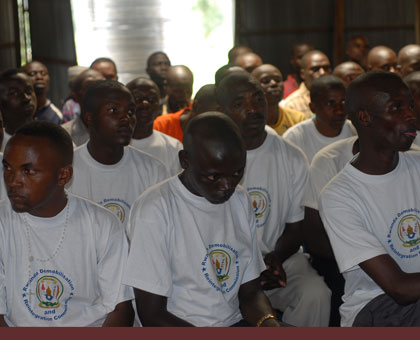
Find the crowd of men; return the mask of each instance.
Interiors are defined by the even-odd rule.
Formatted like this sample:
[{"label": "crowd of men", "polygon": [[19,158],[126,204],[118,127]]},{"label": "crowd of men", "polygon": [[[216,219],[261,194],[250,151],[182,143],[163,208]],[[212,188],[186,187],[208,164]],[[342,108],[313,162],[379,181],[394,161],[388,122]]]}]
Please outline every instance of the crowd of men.
[{"label": "crowd of men", "polygon": [[420,45],[409,44],[397,52],[386,46],[369,47],[366,37],[356,36],[347,43],[347,61],[333,67],[326,54],[307,43],[295,44],[290,62],[294,70],[285,81],[279,68],[266,62],[248,46],[234,46],[228,53],[228,63],[215,72],[215,83],[203,86],[192,99],[194,74],[186,65],[172,65],[165,52],[154,52],[147,58],[146,77],[138,77],[125,84],[119,83],[116,63],[107,57],[96,58],[89,67],[71,67],[69,81],[71,93],[60,111],[47,97],[50,81],[47,67],[40,61],[32,61],[18,69],[4,70],[0,75],[0,139],[3,179],[0,184],[0,326],[255,326],[259,327],[396,326],[420,326],[420,288],[420,191],[417,184],[420,172]]}]

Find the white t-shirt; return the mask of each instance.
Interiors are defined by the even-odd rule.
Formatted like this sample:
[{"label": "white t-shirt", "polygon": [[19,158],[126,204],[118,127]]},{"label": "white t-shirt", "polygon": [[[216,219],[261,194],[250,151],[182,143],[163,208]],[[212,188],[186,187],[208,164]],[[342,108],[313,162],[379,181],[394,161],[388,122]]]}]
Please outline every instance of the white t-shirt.
[{"label": "white t-shirt", "polygon": [[122,158],[118,163],[111,165],[105,165],[98,162],[89,154],[87,143],[75,149],[73,165],[74,171],[73,178],[69,185],[68,190],[73,193],[92,200],[114,212],[125,226],[131,205],[140,194],[150,186],[167,178],[168,176],[165,166],[159,161],[153,157],[130,146],[124,147],[124,154]]},{"label": "white t-shirt", "polygon": [[88,129],[85,125],[79,115],[77,117],[61,125],[70,135],[72,137],[73,143],[77,146],[79,146],[85,143],[89,140],[89,133]]},{"label": "white t-shirt", "polygon": [[246,192],[239,186],[229,200],[222,204],[212,204],[205,199],[190,193],[176,176],[150,188],[137,199],[130,214],[130,223],[132,231],[129,257],[123,280],[126,284],[151,293],[168,297],[167,308],[169,312],[197,326],[230,326],[242,319],[239,307],[238,291],[241,285],[258,277],[265,268],[258,246],[255,231],[255,221]]},{"label": "white t-shirt", "polygon": [[301,150],[285,140],[271,128],[266,126],[267,137],[262,145],[256,149],[247,151],[247,159],[245,171],[241,184],[247,191],[251,198],[252,205],[256,218],[257,234],[261,251],[264,255],[273,250],[278,239],[282,234],[286,224],[301,221],[304,217],[304,210],[302,204],[303,193],[307,178],[308,164],[306,157]]},{"label": "white t-shirt", "polygon": [[153,156],[162,162],[166,166],[168,173],[172,176],[178,174],[181,170],[180,162],[178,156],[178,152],[183,149],[183,145],[176,139],[161,132],[154,129],[152,135],[146,138],[142,139],[131,139],[130,145]]},{"label": "white t-shirt", "polygon": [[309,170],[309,175],[305,190],[303,201],[303,205],[313,209],[318,210],[318,201],[320,193],[323,188],[334,176],[338,174],[353,157],[353,153],[352,151],[354,143],[358,138],[356,135],[333,143],[325,147],[318,152],[317,152],[312,161]]},{"label": "white t-shirt", "polygon": [[[1,201],[0,209],[0,314],[5,316],[6,322],[11,326],[101,326],[107,316],[119,302],[131,300],[134,296],[131,288],[120,283],[128,253],[128,243],[123,229],[119,221],[105,209],[91,202],[68,194],[69,203],[59,214],[51,218],[39,218],[26,213],[16,213],[12,210],[9,200]],[[59,249],[55,256],[47,261],[38,261],[48,259],[54,252]],[[63,231],[67,215],[68,222],[64,235]],[[60,248],[60,239],[64,240]],[[28,221],[25,225],[24,218]]]},{"label": "white t-shirt", "polygon": [[315,154],[324,147],[339,140],[356,135],[356,132],[351,122],[347,118],[339,135],[335,137],[326,137],[319,132],[316,127],[313,118],[299,123],[293,126],[286,131],[283,136],[287,141],[291,142],[302,149],[306,155],[310,164]]},{"label": "white t-shirt", "polygon": [[368,175],[358,170],[349,163],[323,190],[320,197],[320,214],[331,243],[339,268],[346,281],[345,287],[344,302],[340,308],[342,326],[351,326],[358,312],[371,300],[383,292],[381,288],[359,267],[359,263],[383,254],[388,254],[395,260],[402,270],[408,273],[420,272],[420,190],[418,185],[420,176],[420,151],[408,151],[399,155],[399,163],[393,171],[384,175]]},{"label": "white t-shirt", "polygon": [[[0,166],[0,200],[6,199],[7,197],[7,192],[5,186],[3,175],[3,167],[1,163]],[[3,159],[3,155],[4,154],[0,153],[0,161],[4,160]]]}]

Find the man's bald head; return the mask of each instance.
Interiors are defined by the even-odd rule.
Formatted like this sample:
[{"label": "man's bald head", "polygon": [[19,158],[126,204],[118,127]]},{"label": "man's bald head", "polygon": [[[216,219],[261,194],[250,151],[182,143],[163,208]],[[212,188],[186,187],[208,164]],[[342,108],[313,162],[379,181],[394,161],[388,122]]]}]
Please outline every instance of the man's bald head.
[{"label": "man's bald head", "polygon": [[147,87],[155,89],[158,94],[160,94],[159,89],[159,88],[156,83],[152,80],[148,78],[143,77],[139,77],[127,83],[126,87],[131,91],[132,91],[136,88],[143,87]]},{"label": "man's bald head", "polygon": [[305,54],[302,58],[301,69],[301,76],[308,90],[310,90],[313,81],[318,78],[327,74],[331,74],[331,67],[330,62],[327,56],[322,52],[318,50],[311,50]]},{"label": "man's bald head", "polygon": [[400,73],[402,77],[404,77],[411,73],[416,71],[420,71],[420,45],[414,44],[410,44],[405,46],[399,51],[398,56],[398,64]]},{"label": "man's bald head", "polygon": [[251,73],[256,67],[260,66],[263,62],[260,56],[252,52],[248,52],[240,55],[234,60],[234,64],[239,66]]},{"label": "man's bald head", "polygon": [[166,91],[167,92],[169,105],[168,112],[176,112],[189,105],[191,98],[193,90],[193,74],[187,66],[183,65],[177,65],[169,67],[167,74],[167,78]]},{"label": "man's bald head", "polygon": [[255,88],[263,91],[262,87],[260,83],[256,78],[246,71],[235,71],[226,75],[222,80],[217,88],[217,99],[219,104],[223,110],[227,110],[226,109],[236,92],[242,87],[246,86]]},{"label": "man's bald head", "polygon": [[222,113],[214,112],[207,112],[193,118],[188,124],[183,139],[184,150],[180,151],[179,156],[181,165],[184,170],[180,175],[180,180],[189,191],[197,196],[203,197],[208,201],[214,204],[221,204],[227,201],[233,194],[243,175],[246,161],[246,153],[245,146],[238,129],[235,123],[228,117]]},{"label": "man's bald head", "polygon": [[243,71],[245,70],[241,67],[237,65],[230,64],[226,64],[219,68],[215,73],[215,85],[218,86],[220,82],[225,76],[231,72],[238,71]]},{"label": "man's bald head", "polygon": [[333,72],[334,76],[338,77],[343,80],[346,86],[347,87],[353,79],[354,79],[361,74],[365,73],[364,69],[357,63],[352,61],[347,61],[340,64],[335,67]]},{"label": "man's bald head", "polygon": [[220,107],[219,107],[217,99],[216,86],[213,84],[207,84],[200,88],[196,94],[194,98],[192,109],[195,115],[198,115],[210,111],[220,111]]},{"label": "man's bald head", "polygon": [[233,47],[229,50],[228,55],[229,64],[232,64],[237,57],[241,54],[252,52],[252,50],[250,47],[243,45],[237,45]]},{"label": "man's bald head", "polygon": [[208,150],[221,148],[227,150],[237,150],[242,154],[246,152],[244,144],[238,128],[234,122],[225,114],[218,112],[205,112],[200,115],[195,117],[188,123],[183,139],[184,150],[193,155],[197,152],[202,153],[203,149]]},{"label": "man's bald head", "polygon": [[76,95],[75,100],[80,103],[81,103],[85,92],[86,92],[87,88],[95,82],[101,80],[105,80],[105,77],[99,71],[92,69],[87,69],[79,74],[75,79],[73,85],[73,91]]},{"label": "man's bald head", "polygon": [[376,46],[369,51],[367,58],[367,67],[369,71],[374,70],[391,72],[396,73],[397,71],[397,57],[395,52],[390,48],[386,46],[380,45],[381,46]]}]

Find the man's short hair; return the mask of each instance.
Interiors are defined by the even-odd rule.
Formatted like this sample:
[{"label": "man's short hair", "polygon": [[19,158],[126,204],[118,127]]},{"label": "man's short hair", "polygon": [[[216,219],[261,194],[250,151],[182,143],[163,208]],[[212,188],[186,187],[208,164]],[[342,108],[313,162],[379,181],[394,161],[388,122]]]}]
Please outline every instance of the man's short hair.
[{"label": "man's short hair", "polygon": [[36,137],[48,139],[50,141],[50,145],[56,150],[58,155],[60,155],[62,159],[63,165],[71,165],[73,161],[73,144],[72,139],[68,132],[63,128],[59,125],[46,121],[34,121],[24,125],[15,131],[15,135],[20,135],[32,137]]},{"label": "man's short hair", "polygon": [[157,52],[153,52],[147,59],[147,63],[146,61],[147,68],[149,68],[151,63],[152,58],[156,56],[157,55],[164,55],[169,61],[169,58],[166,53],[165,53],[162,51],[155,51]]},{"label": "man's short hair", "polygon": [[91,68],[95,65],[94,64],[102,62],[107,62],[111,63],[114,67],[116,74],[117,72],[118,74],[117,69],[115,62],[111,59],[106,57],[100,57],[96,59],[91,63],[91,64],[89,68]]},{"label": "man's short hair", "polygon": [[375,105],[374,94],[382,92],[385,93],[390,93],[396,86],[408,88],[399,75],[391,72],[379,71],[370,71],[355,78],[346,89],[345,106],[346,112],[356,128],[358,127],[358,123],[356,119],[356,115],[359,111],[372,109],[372,105]]},{"label": "man's short hair", "polygon": [[420,71],[417,71],[410,73],[403,78],[403,80],[407,85],[409,87],[410,91],[413,91],[414,88],[419,89],[420,87]]},{"label": "man's short hair", "polygon": [[345,85],[343,81],[339,78],[333,75],[325,75],[314,80],[311,87],[310,94],[310,98],[312,103],[317,103],[325,96],[325,92],[333,89],[337,89],[345,91]]},{"label": "man's short hair", "polygon": [[22,73],[27,74],[20,68],[13,68],[3,71],[0,75],[0,98],[4,98],[5,95],[7,91],[8,85],[10,81],[16,79],[16,75],[20,73]]},{"label": "man's short hair", "polygon": [[100,107],[103,102],[104,98],[108,97],[110,93],[117,91],[124,91],[124,89],[127,89],[128,93],[131,93],[123,84],[117,81],[111,80],[99,80],[90,86],[87,90],[83,100],[82,109],[85,112],[90,112],[95,116],[98,114]]}]

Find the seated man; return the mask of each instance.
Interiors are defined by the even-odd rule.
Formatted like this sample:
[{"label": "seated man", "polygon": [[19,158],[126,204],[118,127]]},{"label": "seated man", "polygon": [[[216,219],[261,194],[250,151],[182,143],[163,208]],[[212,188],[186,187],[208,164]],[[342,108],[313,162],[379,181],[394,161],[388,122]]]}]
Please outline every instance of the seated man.
[{"label": "seated man", "polygon": [[412,108],[412,99],[409,90],[400,77],[394,73],[375,71],[361,75],[348,86],[346,97],[346,110],[358,132],[359,140],[359,152],[329,184],[324,188],[320,198],[320,214],[330,240],[339,267],[346,281],[343,303],[340,309],[342,326],[420,326],[419,306],[420,296],[419,228],[420,192],[418,188],[418,180],[420,176],[420,153],[416,151],[403,152],[409,149],[416,135],[416,118]]},{"label": "seated man", "polygon": [[27,74],[22,72],[17,69],[11,69],[3,72],[0,76],[0,110],[3,116],[4,130],[4,135],[2,147],[0,150],[2,153],[7,142],[19,127],[23,126],[25,123],[32,122],[37,104],[37,100],[31,80]]},{"label": "seated man", "polygon": [[131,246],[123,282],[135,288],[137,309],[143,326],[233,326],[243,319],[252,326],[279,326],[275,313],[260,286],[258,277],[264,268],[256,236],[255,221],[249,199],[244,189],[238,186],[244,171],[246,159],[246,151],[237,127],[229,118],[220,113],[208,112],[196,117],[188,124],[184,138],[184,149],[179,155],[183,171],[180,175],[163,182],[147,191],[135,201],[130,217],[131,232],[130,236]]},{"label": "seated man", "polygon": [[170,136],[159,131],[153,129],[153,122],[160,111],[160,91],[156,84],[151,79],[140,77],[133,80],[127,84],[127,88],[132,92],[136,106],[136,125],[133,136],[130,143],[135,148],[150,154],[162,162],[166,167],[170,175],[175,175],[181,171],[178,156],[178,152],[183,148],[181,142]]},{"label": "seated man", "polygon": [[409,44],[400,49],[397,62],[399,71],[402,77],[404,77],[411,73],[416,71],[420,71],[420,45],[416,44]]},{"label": "seated man", "polygon": [[[73,92],[72,95],[74,99],[78,104],[82,105],[85,94],[87,90],[91,85],[100,80],[105,80],[105,77],[99,72],[95,70],[91,69],[87,69],[79,74],[76,78],[74,82]],[[73,142],[77,147],[87,142],[89,138],[89,133],[87,123],[86,113],[81,106],[81,113],[72,120],[62,125],[65,130],[69,133],[72,138]]]},{"label": "seated man", "polygon": [[197,115],[209,111],[218,111],[219,107],[217,101],[215,85],[211,84],[207,84],[200,88],[196,94],[192,106],[192,108],[186,107],[175,113],[157,117],[154,121],[153,128],[170,136],[177,139],[182,143],[185,128],[190,120]]},{"label": "seated man", "polygon": [[396,73],[398,72],[397,61],[397,57],[395,52],[387,46],[380,45],[372,48],[369,52],[367,56],[367,70],[370,71],[374,70],[385,71]]},{"label": "seated man", "polygon": [[302,202],[303,191],[307,178],[308,163],[305,156],[301,150],[283,139],[272,129],[266,125],[266,114],[267,106],[263,90],[257,79],[246,72],[241,71],[228,74],[221,82],[218,88],[218,100],[224,112],[233,119],[239,128],[247,150],[247,164],[242,182],[251,198],[253,209],[256,217],[257,235],[260,249],[263,255],[267,268],[260,277],[261,284],[273,306],[283,312],[283,321],[296,326],[327,326],[329,321],[330,307],[330,291],[323,280],[311,266],[306,255],[299,251],[302,241],[301,225],[304,217]]},{"label": "seated man", "polygon": [[125,226],[131,205],[138,196],[150,186],[167,178],[168,174],[164,165],[152,156],[134,148],[129,145],[134,129],[136,120],[134,99],[129,90],[122,84],[115,81],[103,80],[95,83],[87,90],[81,109],[85,111],[90,136],[89,141],[75,149],[74,158],[74,165],[75,172],[72,180],[69,184],[69,191],[73,193],[89,199],[113,211]]},{"label": "seated man", "polygon": [[275,130],[279,135],[283,135],[286,130],[292,126],[307,119],[303,113],[292,109],[280,106],[279,104],[283,96],[283,77],[280,71],[274,66],[270,64],[263,64],[253,70],[251,74],[258,79],[265,93],[267,104],[267,124]]},{"label": "seated man", "polygon": [[318,50],[311,50],[302,57],[301,68],[300,73],[303,80],[298,89],[291,94],[280,103],[281,106],[293,109],[304,113],[307,118],[311,118],[313,114],[309,106],[310,100],[310,92],[313,81],[320,77],[331,73],[331,66],[328,57],[322,52]]},{"label": "seated man", "polygon": [[293,45],[292,55],[290,59],[290,64],[292,67],[294,73],[289,74],[284,82],[284,94],[283,98],[288,97],[292,93],[297,90],[302,82],[301,74],[300,73],[302,61],[302,57],[308,52],[314,49],[312,45],[305,43],[298,43]]},{"label": "seated man", "polygon": [[333,75],[343,80],[344,83],[347,88],[350,83],[351,81],[361,74],[365,73],[365,71],[358,63],[351,61],[346,61],[336,66],[333,71]]},{"label": "seated man", "polygon": [[167,72],[166,84],[165,89],[167,94],[165,99],[162,104],[162,115],[165,115],[169,113],[175,113],[181,110],[186,107],[191,108],[191,98],[193,91],[193,74],[187,66],[183,65],[170,66]]},{"label": "seated man", "polygon": [[35,119],[40,120],[49,121],[54,123],[59,124],[63,123],[63,115],[59,109],[47,98],[47,93],[49,89],[50,79],[49,73],[47,67],[42,63],[38,61],[32,61],[25,65],[23,69],[29,76],[32,80],[35,93],[37,97],[37,108],[35,114]]},{"label": "seated man", "polygon": [[121,277],[128,252],[128,242],[120,222],[107,210],[87,200],[66,193],[64,186],[72,177],[73,148],[71,138],[61,127],[49,122],[33,122],[19,128],[7,144],[3,159],[4,181],[9,199],[0,202],[0,326],[120,326],[132,326],[134,312],[130,304],[134,294],[130,288],[121,284]]},{"label": "seated man", "polygon": [[290,142],[302,149],[310,162],[316,153],[324,147],[336,141],[356,135],[354,128],[348,119],[344,109],[345,87],[342,80],[332,75],[328,75],[314,80],[312,85],[310,94],[311,98],[310,107],[315,115],[312,119],[307,120],[297,124],[287,130],[283,137]]}]

